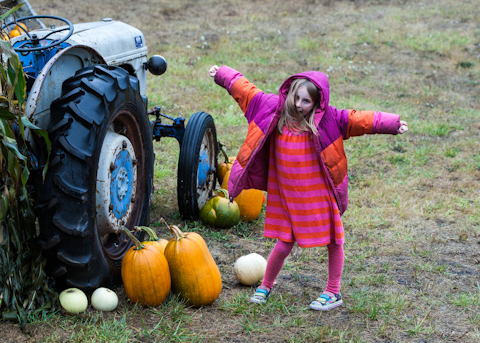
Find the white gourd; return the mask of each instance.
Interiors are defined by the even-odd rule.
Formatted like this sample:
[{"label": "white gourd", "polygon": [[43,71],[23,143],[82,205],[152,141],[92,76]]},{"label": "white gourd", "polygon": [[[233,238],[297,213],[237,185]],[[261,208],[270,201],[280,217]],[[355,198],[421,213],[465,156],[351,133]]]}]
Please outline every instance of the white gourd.
[{"label": "white gourd", "polygon": [[101,287],[93,292],[91,299],[92,307],[99,311],[111,311],[115,310],[118,304],[118,297],[115,292],[107,288]]},{"label": "white gourd", "polygon": [[86,310],[88,305],[88,300],[84,292],[77,288],[69,288],[62,291],[59,297],[60,303],[63,308],[68,312],[74,314],[80,313]]},{"label": "white gourd", "polygon": [[267,263],[265,259],[260,255],[256,253],[254,253],[238,258],[234,265],[234,271],[237,279],[241,284],[249,286],[254,284],[261,280],[264,277]]}]

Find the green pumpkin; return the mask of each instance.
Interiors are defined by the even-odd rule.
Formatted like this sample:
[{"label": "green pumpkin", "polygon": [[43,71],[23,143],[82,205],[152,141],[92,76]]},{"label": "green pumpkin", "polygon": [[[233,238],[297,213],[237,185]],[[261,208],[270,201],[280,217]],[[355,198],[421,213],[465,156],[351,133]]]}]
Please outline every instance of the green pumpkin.
[{"label": "green pumpkin", "polygon": [[[219,228],[229,228],[237,224],[240,220],[240,211],[238,205],[235,201],[230,201],[228,191],[224,189],[220,189],[215,192],[218,194],[209,200],[200,211],[200,220],[206,225]],[[223,194],[224,197],[220,196],[219,193]]]}]

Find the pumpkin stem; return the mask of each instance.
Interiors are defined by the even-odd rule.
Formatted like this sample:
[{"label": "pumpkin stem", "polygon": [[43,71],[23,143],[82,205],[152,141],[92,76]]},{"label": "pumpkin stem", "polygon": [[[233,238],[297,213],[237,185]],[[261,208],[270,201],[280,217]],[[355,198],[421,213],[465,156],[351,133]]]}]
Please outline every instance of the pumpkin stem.
[{"label": "pumpkin stem", "polygon": [[228,190],[222,188],[215,190],[215,192],[216,194],[221,193],[222,193],[225,198],[228,199],[229,199],[229,195]]},{"label": "pumpkin stem", "polygon": [[225,160],[224,161],[225,163],[229,163],[229,158],[226,152],[223,147],[225,146],[219,142],[218,141],[218,145],[223,155]]},{"label": "pumpkin stem", "polygon": [[170,230],[176,240],[177,241],[178,241],[183,238],[187,237],[178,227],[174,225],[170,225]]},{"label": "pumpkin stem", "polygon": [[140,250],[144,248],[144,245],[132,234],[128,228],[122,226],[120,229],[121,230],[125,232],[130,239],[134,244],[135,246],[135,250]]},{"label": "pumpkin stem", "polygon": [[174,238],[178,241],[181,239],[186,237],[186,236],[177,226],[173,225],[168,225],[168,223],[162,218],[160,218],[160,222],[161,221],[169,228],[171,233],[175,236]]},{"label": "pumpkin stem", "polygon": [[146,232],[148,234],[149,238],[148,242],[149,241],[159,241],[159,239],[155,232],[154,232],[152,228],[144,226],[136,226],[135,229]]},{"label": "pumpkin stem", "polygon": [[160,219],[160,221],[166,225],[169,230],[170,228],[170,226],[163,218],[162,216]]}]

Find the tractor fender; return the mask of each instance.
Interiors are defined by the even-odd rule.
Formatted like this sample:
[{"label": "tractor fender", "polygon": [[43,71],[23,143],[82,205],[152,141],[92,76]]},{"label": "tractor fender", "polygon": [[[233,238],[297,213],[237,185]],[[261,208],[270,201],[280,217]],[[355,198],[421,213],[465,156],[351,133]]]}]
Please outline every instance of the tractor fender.
[{"label": "tractor fender", "polygon": [[78,45],[66,48],[51,58],[39,74],[32,87],[26,102],[26,110],[25,114],[32,123],[43,129],[47,129],[50,121],[50,106],[53,101],[61,96],[63,82],[67,79],[75,75],[76,71],[93,65],[106,64],[104,58],[95,50],[87,46]]}]

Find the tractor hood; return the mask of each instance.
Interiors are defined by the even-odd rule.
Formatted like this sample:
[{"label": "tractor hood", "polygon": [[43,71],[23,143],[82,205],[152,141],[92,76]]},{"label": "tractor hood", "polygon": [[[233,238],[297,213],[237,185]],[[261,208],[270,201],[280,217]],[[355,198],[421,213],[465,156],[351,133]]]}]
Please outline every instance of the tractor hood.
[{"label": "tractor hood", "polygon": [[141,31],[127,24],[109,19],[102,20],[104,21],[79,24],[74,25],[74,33],[66,42],[74,46],[79,45],[85,45],[90,47],[99,52],[109,65],[120,65],[129,61],[147,56],[147,49],[144,36]]},{"label": "tractor hood", "polygon": [[[38,123],[41,128],[48,127],[50,105],[53,101],[61,96],[63,82],[74,75],[79,70],[93,65],[107,63],[108,65],[122,67],[139,81],[139,94],[146,99],[146,78],[147,70],[143,67],[147,59],[147,48],[145,44],[144,36],[141,31],[125,23],[106,19],[102,21],[74,25],[74,33],[64,42],[71,46],[51,49],[56,52],[42,67],[41,71],[36,76],[27,101],[27,113],[28,117]],[[68,29],[68,25],[60,27],[35,30],[36,35],[41,39],[53,31]],[[49,40],[58,40],[65,37],[65,30],[48,35]],[[26,34],[15,39],[25,40]],[[39,62],[42,54],[37,54]],[[29,64],[35,61],[31,58]]]}]

